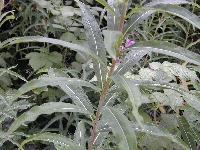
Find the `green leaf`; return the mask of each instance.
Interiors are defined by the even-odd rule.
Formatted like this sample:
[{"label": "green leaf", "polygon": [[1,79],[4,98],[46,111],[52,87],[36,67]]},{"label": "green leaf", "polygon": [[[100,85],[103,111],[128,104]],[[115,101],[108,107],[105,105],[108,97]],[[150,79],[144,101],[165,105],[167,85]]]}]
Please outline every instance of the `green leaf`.
[{"label": "green leaf", "polygon": [[135,123],[131,123],[132,127],[135,131],[142,132],[146,132],[144,133],[149,134],[156,135],[158,137],[165,137],[169,139],[178,144],[187,150],[189,150],[189,148],[186,143],[182,141],[182,139],[177,136],[170,133],[169,131],[162,127],[152,124],[145,124],[145,128],[141,128],[139,124]]},{"label": "green leaf", "polygon": [[50,38],[39,36],[25,36],[23,37],[18,37],[10,38],[6,40],[1,43],[0,44],[0,48],[3,48],[7,46],[19,43],[36,42],[44,42],[53,44],[57,45],[61,45],[61,46],[70,48],[70,49],[83,52],[89,54],[87,55],[91,55],[94,59],[98,60],[101,64],[105,66],[105,65],[102,61],[98,56],[88,49],[84,47],[77,44],[75,44],[68,42],[56,39]]},{"label": "green leaf", "polygon": [[71,85],[84,86],[92,88],[98,91],[100,90],[99,88],[86,81],[78,79],[73,78],[59,77],[41,77],[38,79],[34,79],[26,83],[22,86],[21,86],[13,97],[11,101],[11,103],[20,96],[25,93],[36,88],[37,88],[50,85],[51,86],[55,86],[62,85],[64,83],[67,85]]},{"label": "green leaf", "polygon": [[[2,14],[0,14],[0,28],[3,25],[3,23],[5,23],[7,20],[10,20],[10,19],[15,19],[14,12],[13,11],[9,11]],[[8,13],[11,13],[11,15],[10,16],[6,16]],[[6,16],[6,18],[4,18]],[[0,10],[1,13],[1,10]],[[3,18],[4,18],[4,19]],[[2,20],[3,19],[3,20]]]},{"label": "green leaf", "polygon": [[108,0],[107,2],[110,7],[112,8],[116,15],[113,15],[113,13],[107,9],[107,30],[118,30],[118,20],[117,16],[120,16],[119,8],[118,4],[119,5],[116,0]]},{"label": "green leaf", "polygon": [[158,11],[166,12],[177,16],[187,21],[199,29],[200,29],[200,18],[196,15],[192,13],[186,9],[182,7],[170,4],[164,4],[166,5],[161,4],[153,6],[153,8],[154,8]]},{"label": "green leaf", "polygon": [[[158,10],[146,10],[148,11],[139,12],[134,14],[129,18],[127,23],[126,24],[124,29],[125,33],[125,35],[124,33],[125,36],[128,31],[129,30],[133,30],[135,28],[147,18],[152,14],[156,12]],[[158,0],[154,1],[145,5],[143,5],[145,6],[139,9],[145,9],[143,10],[150,8],[150,9],[155,6],[161,4],[159,5],[170,4],[176,4],[189,3],[185,0],[175,0],[177,1],[171,0],[166,0],[168,1],[161,0]]]},{"label": "green leaf", "polygon": [[179,128],[181,132],[181,136],[182,135],[184,141],[186,141],[184,142],[188,144],[188,147],[190,147],[190,149],[196,149],[196,144],[193,138],[190,134],[192,132],[190,128],[190,126],[186,119],[182,116],[181,116],[178,118]]},{"label": "green leaf", "polygon": [[115,44],[118,40],[118,38],[121,33],[122,32],[111,30],[113,31],[109,30],[103,30],[104,39],[104,43],[107,51],[112,58],[115,59],[116,59],[116,48]]},{"label": "green leaf", "polygon": [[72,99],[76,105],[78,105],[88,111],[92,113],[94,113],[94,110],[92,105],[88,97],[82,88],[78,86],[69,85],[63,84],[59,84],[59,85],[63,91],[69,95]]},{"label": "green leaf", "polygon": [[75,136],[74,139],[79,146],[86,147],[85,134],[86,131],[84,122],[80,121],[79,123],[78,121],[77,127],[75,132]]},{"label": "green leaf", "polygon": [[126,55],[123,59],[119,66],[118,67],[114,72],[113,74],[116,75],[122,75],[124,74],[132,68],[143,56],[150,52],[149,50],[143,49],[145,50],[141,49],[139,50],[132,50],[126,54]]},{"label": "green leaf", "polygon": [[25,140],[21,143],[21,147],[22,147],[27,143],[33,141],[45,141],[54,143],[54,144],[60,148],[63,148],[69,150],[84,150],[86,149],[80,146],[69,138],[66,137],[62,135],[54,133],[50,133],[46,132],[47,133],[41,133],[35,134],[31,136]]},{"label": "green leaf", "polygon": [[115,108],[109,107],[102,107],[101,112],[104,118],[108,123],[109,126],[111,127],[112,131],[119,143],[119,145],[118,145],[120,150],[133,150],[137,149],[137,140],[134,132],[130,129],[133,129],[131,128],[129,120],[123,114],[120,110]]},{"label": "green leaf", "polygon": [[144,128],[144,124],[143,119],[139,114],[138,109],[141,105],[141,93],[139,89],[134,83],[134,81],[128,78],[127,78],[120,76],[115,75],[111,77],[114,82],[121,88],[125,89],[128,94],[128,95],[129,102],[132,108],[132,113],[136,119],[139,125]]},{"label": "green leaf", "polygon": [[63,59],[62,54],[55,51],[53,52],[52,52],[48,55],[48,59],[49,61],[57,64],[61,64]]},{"label": "green leaf", "polygon": [[[93,53],[97,55],[104,63],[105,64],[107,64],[106,53],[101,31],[100,30],[99,26],[96,21],[94,17],[88,7],[78,0],[76,0],[76,1],[81,9],[82,13],[82,22],[84,26],[86,35],[90,49]],[[107,72],[107,67],[104,66],[100,63],[93,59],[93,65],[96,76],[98,80],[99,85],[100,85],[102,89],[106,80]]]},{"label": "green leaf", "polygon": [[108,9],[116,18],[118,21],[118,16],[116,15],[114,10],[113,10],[111,6],[108,5],[106,1],[102,0],[95,0],[98,2]]},{"label": "green leaf", "polygon": [[188,62],[193,63],[197,65],[200,65],[200,56],[197,54],[193,52],[187,50],[179,46],[177,46],[168,42],[154,41],[147,41],[143,42],[135,43],[134,45],[129,48],[126,49],[128,50],[135,51],[137,50],[151,52],[159,53],[164,54],[178,58]]},{"label": "green leaf", "polygon": [[91,113],[85,110],[78,106],[72,104],[60,102],[50,102],[48,103],[44,103],[44,104],[40,106],[36,106],[32,108],[28,111],[19,116],[12,124],[6,134],[8,135],[11,134],[23,124],[27,122],[33,121],[36,120],[39,115],[44,114],[51,114],[55,112],[77,112],[85,114],[87,114],[91,115]]}]

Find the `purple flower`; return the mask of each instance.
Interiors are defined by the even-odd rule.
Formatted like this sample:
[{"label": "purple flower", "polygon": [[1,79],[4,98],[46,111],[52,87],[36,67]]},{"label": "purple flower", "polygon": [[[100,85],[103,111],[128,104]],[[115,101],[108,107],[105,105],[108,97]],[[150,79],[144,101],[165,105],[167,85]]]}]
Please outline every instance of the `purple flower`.
[{"label": "purple flower", "polygon": [[124,46],[120,46],[121,50],[124,50],[126,48]]},{"label": "purple flower", "polygon": [[136,41],[131,41],[130,39],[126,38],[126,42],[125,47],[128,47],[136,43],[134,42]]},{"label": "purple flower", "polygon": [[126,41],[125,46],[121,45],[120,48],[122,50],[123,50],[128,47],[136,43],[134,42],[136,41],[131,40],[127,38],[126,37]]},{"label": "purple flower", "polygon": [[121,58],[119,56],[116,61],[119,62],[121,61]]},{"label": "purple flower", "polygon": [[155,69],[149,66],[148,68],[151,70],[153,70]]}]

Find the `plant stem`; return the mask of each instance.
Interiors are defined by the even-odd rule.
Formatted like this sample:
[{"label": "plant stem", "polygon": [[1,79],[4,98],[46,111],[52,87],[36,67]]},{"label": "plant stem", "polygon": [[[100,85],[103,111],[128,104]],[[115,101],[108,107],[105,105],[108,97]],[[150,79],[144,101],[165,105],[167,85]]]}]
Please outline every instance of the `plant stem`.
[{"label": "plant stem", "polygon": [[[93,129],[91,135],[90,142],[89,140],[88,150],[92,150],[92,149],[96,135],[97,131],[97,126],[100,116],[100,110],[102,106],[105,96],[108,90],[109,86],[111,82],[112,81],[108,78],[111,77],[113,73],[117,62],[116,60],[117,59],[119,55],[119,47],[116,51],[116,59],[114,59],[112,59],[112,64],[110,70],[108,74],[108,77],[102,91],[99,102],[96,114],[96,117],[94,121]],[[118,29],[121,33],[123,30],[124,20],[126,13],[128,2],[125,2],[123,5],[123,7],[120,21],[119,25],[119,29]]]}]

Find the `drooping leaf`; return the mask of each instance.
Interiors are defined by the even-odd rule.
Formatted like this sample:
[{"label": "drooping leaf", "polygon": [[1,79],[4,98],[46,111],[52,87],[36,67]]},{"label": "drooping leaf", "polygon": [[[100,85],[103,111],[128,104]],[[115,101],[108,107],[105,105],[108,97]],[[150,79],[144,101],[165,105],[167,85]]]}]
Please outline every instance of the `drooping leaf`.
[{"label": "drooping leaf", "polygon": [[137,132],[137,131],[140,132],[145,132],[146,134],[150,134],[155,135],[159,137],[159,136],[168,138],[169,139],[178,144],[182,147],[188,150],[189,150],[189,148],[187,144],[183,141],[182,140],[182,139],[177,136],[172,134],[167,130],[162,127],[156,126],[158,125],[151,124],[147,124],[145,125],[145,129],[140,127],[140,125],[136,123],[131,123],[133,129]]},{"label": "drooping leaf", "polygon": [[166,5],[160,4],[154,6],[151,8],[155,8],[158,11],[166,12],[177,16],[187,21],[197,28],[200,29],[200,18],[196,15],[192,13],[186,9],[182,7],[170,4],[164,4]]},{"label": "drooping leaf", "polygon": [[132,68],[130,67],[132,67],[145,55],[151,51],[144,49],[145,50],[141,49],[139,50],[133,50],[127,53],[125,57],[124,57],[122,61],[118,67],[114,72],[113,74],[116,75],[122,75],[124,74]]},{"label": "drooping leaf", "polygon": [[114,59],[116,59],[116,48],[115,43],[117,42],[118,38],[118,37],[121,32],[113,30],[103,30],[104,39],[104,43],[107,51],[110,56]]},{"label": "drooping leaf", "polygon": [[[76,0],[82,12],[82,22],[84,26],[85,30],[85,32],[88,42],[89,46],[91,51],[98,56],[102,60],[104,64],[107,64],[106,56],[106,52],[101,32],[99,26],[96,21],[94,17],[88,7],[78,0]],[[96,76],[98,80],[99,85],[103,88],[103,86],[106,80],[107,72],[107,68],[99,62],[93,59],[93,65]]]},{"label": "drooping leaf", "polygon": [[109,107],[102,107],[101,112],[104,118],[108,123],[108,124],[111,128],[112,131],[119,143],[119,145],[118,145],[120,150],[132,150],[137,149],[137,140],[135,134],[131,129],[131,127],[129,121],[123,114],[120,110],[115,108]]},{"label": "drooping leaf", "polygon": [[200,65],[200,56],[197,54],[193,52],[187,50],[179,46],[177,46],[173,44],[168,42],[154,41],[148,41],[144,42],[140,42],[136,43],[126,50],[137,51],[135,50],[140,51],[138,50],[143,51],[141,50],[145,51],[159,53],[175,57],[183,60],[186,61],[196,64],[196,65]]},{"label": "drooping leaf", "polygon": [[70,48],[72,50],[80,51],[88,54],[89,55],[90,55],[97,60],[103,65],[105,65],[99,57],[94,53],[88,49],[84,47],[77,44],[75,44],[61,40],[50,38],[39,36],[26,36],[22,37],[18,37],[10,38],[6,40],[1,43],[0,44],[0,48],[3,48],[7,46],[19,43],[34,42],[44,42],[53,44],[57,45],[61,45],[61,46]]},{"label": "drooping leaf", "polygon": [[63,148],[69,150],[84,150],[86,149],[80,146],[69,138],[68,138],[64,136],[59,134],[46,132],[47,133],[41,133],[35,134],[31,136],[25,140],[21,143],[21,147],[23,147],[26,143],[34,141],[45,141],[54,143],[57,146],[59,146],[59,148]]},{"label": "drooping leaf", "polygon": [[[159,5],[170,4],[177,4],[188,3],[188,1],[184,0],[166,0],[168,1],[164,0],[158,0],[154,1],[145,5],[140,9],[145,8],[143,9],[146,11],[140,12],[138,12],[134,14],[130,17],[129,17],[128,21],[125,26],[124,30],[125,32],[125,36],[128,31],[128,30],[132,30],[138,26],[140,24],[147,18],[152,14],[156,12],[158,10],[151,10],[151,8],[153,8],[155,6],[161,4]],[[146,10],[145,9],[147,9],[150,8],[150,10]]]},{"label": "drooping leaf", "polygon": [[84,122],[80,121],[82,122],[78,122],[77,127],[75,133],[74,141],[75,139],[75,141],[79,146],[86,147],[85,133],[86,131]]},{"label": "drooping leaf", "polygon": [[141,103],[141,93],[139,89],[134,83],[134,81],[128,78],[127,78],[120,76],[115,75],[111,77],[114,82],[121,88],[125,89],[128,94],[129,100],[130,106],[131,104],[132,113],[136,119],[139,125],[141,125],[144,129],[144,125],[143,118],[139,115],[138,108],[140,107]]},{"label": "drooping leaf", "polygon": [[67,85],[69,85],[84,86],[92,88],[98,91],[99,89],[99,88],[86,81],[78,79],[73,78],[59,77],[55,77],[51,76],[53,77],[41,77],[38,79],[34,79],[26,83],[22,86],[21,86],[13,97],[10,103],[11,103],[20,96],[25,93],[36,88],[37,88],[50,85],[51,86],[55,86],[62,85],[64,83]]},{"label": "drooping leaf", "polygon": [[77,112],[85,114],[91,115],[91,113],[85,110],[78,106],[72,104],[60,102],[50,102],[48,103],[44,103],[43,105],[39,106],[35,106],[28,111],[19,116],[12,124],[7,132],[7,136],[8,135],[12,133],[23,124],[27,122],[34,121],[39,115],[44,114],[51,114],[55,112]]}]

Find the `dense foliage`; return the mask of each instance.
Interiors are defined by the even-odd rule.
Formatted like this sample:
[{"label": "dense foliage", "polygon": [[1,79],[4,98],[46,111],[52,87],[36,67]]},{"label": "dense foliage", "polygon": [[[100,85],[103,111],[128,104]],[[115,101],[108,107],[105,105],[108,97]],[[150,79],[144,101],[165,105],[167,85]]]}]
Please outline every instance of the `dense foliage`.
[{"label": "dense foliage", "polygon": [[71,1],[57,0],[22,0],[8,1],[0,0],[0,83],[0,149],[5,150],[13,149],[28,150],[38,149],[49,150],[93,150],[117,149],[122,150],[149,149],[165,149],[169,150],[176,149],[200,149],[200,86],[199,82],[200,64],[199,48],[200,36],[200,7],[196,0],[133,0],[86,0],[82,1],[78,0]]}]

